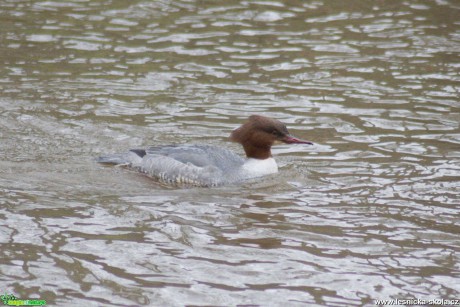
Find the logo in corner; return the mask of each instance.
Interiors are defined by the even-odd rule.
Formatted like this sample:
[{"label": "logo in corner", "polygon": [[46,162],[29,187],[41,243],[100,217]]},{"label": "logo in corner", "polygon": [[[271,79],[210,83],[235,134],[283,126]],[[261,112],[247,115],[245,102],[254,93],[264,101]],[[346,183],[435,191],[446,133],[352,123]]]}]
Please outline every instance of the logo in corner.
[{"label": "logo in corner", "polygon": [[46,304],[46,300],[35,300],[25,299],[27,300],[20,299],[16,297],[12,294],[6,294],[6,293],[2,295],[1,294],[0,298],[4,305],[9,306],[45,306]]}]

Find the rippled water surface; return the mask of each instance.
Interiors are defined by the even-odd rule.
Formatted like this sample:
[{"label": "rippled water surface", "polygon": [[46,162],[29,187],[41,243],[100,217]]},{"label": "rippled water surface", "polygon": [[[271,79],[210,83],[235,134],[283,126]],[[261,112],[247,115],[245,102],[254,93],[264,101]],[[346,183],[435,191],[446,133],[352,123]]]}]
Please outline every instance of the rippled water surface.
[{"label": "rippled water surface", "polygon": [[[460,299],[459,233],[460,201],[460,2],[452,0],[364,1],[131,1],[111,0],[89,1],[40,1],[0,0],[0,291],[24,298],[44,298],[50,306],[182,306],[186,305],[335,306],[373,305],[375,299]],[[98,155],[151,144],[200,143],[219,145],[243,152],[226,137],[251,114],[264,114],[285,122],[295,136],[313,141],[315,146],[276,146],[273,151],[281,170],[277,175],[242,184],[211,189],[168,187],[124,168],[99,166],[94,160]]]}]

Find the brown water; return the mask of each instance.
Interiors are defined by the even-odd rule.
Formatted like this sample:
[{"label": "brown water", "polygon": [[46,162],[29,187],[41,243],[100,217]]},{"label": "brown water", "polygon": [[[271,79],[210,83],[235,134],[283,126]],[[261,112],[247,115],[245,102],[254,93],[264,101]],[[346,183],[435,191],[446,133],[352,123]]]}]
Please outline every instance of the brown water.
[{"label": "brown water", "polygon": [[[0,291],[25,299],[42,298],[51,306],[173,306],[196,305],[228,306],[243,305],[278,306],[372,306],[375,299],[460,299],[460,181],[460,2],[452,0],[421,1],[120,1],[38,1],[0,0]],[[126,169],[103,167],[93,161],[98,155],[150,144],[207,143],[242,151],[225,138],[251,114],[263,114],[284,121],[294,135],[314,142],[316,146],[277,146],[274,151],[281,173],[241,185],[210,189],[198,188],[183,189],[167,187]]]}]

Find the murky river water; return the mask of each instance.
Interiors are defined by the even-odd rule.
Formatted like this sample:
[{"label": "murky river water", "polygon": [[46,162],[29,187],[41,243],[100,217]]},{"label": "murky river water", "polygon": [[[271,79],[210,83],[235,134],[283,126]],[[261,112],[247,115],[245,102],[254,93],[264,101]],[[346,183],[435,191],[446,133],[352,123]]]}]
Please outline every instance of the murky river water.
[{"label": "murky river water", "polygon": [[[460,2],[452,0],[421,1],[184,1],[40,1],[0,0],[0,291],[23,299],[42,298],[51,306],[182,306],[186,305],[335,306],[373,305],[375,299],[460,299],[460,127]],[[243,152],[226,137],[252,113],[274,117],[286,123],[295,136],[313,141],[316,146],[276,146],[274,151],[281,173],[241,185],[208,189],[167,187],[126,169],[100,166],[93,159],[99,155],[151,144],[200,143],[219,145]]]}]

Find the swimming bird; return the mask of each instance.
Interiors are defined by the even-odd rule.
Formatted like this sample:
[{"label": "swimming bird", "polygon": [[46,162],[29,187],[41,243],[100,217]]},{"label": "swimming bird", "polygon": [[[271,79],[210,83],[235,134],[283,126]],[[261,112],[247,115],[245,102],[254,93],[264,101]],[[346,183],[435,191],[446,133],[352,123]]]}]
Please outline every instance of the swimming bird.
[{"label": "swimming bird", "polygon": [[230,140],[241,144],[246,154],[246,159],[227,149],[209,145],[198,145],[184,144],[148,147],[144,149],[132,149],[124,153],[102,156],[97,159],[99,163],[119,165],[123,165],[141,172],[162,182],[173,184],[181,184],[208,187],[229,184],[278,172],[278,166],[271,153],[271,147],[276,141],[288,144],[314,144],[294,137],[288,131],[285,124],[275,119],[259,115],[251,115],[243,125],[233,131],[230,136]]}]

